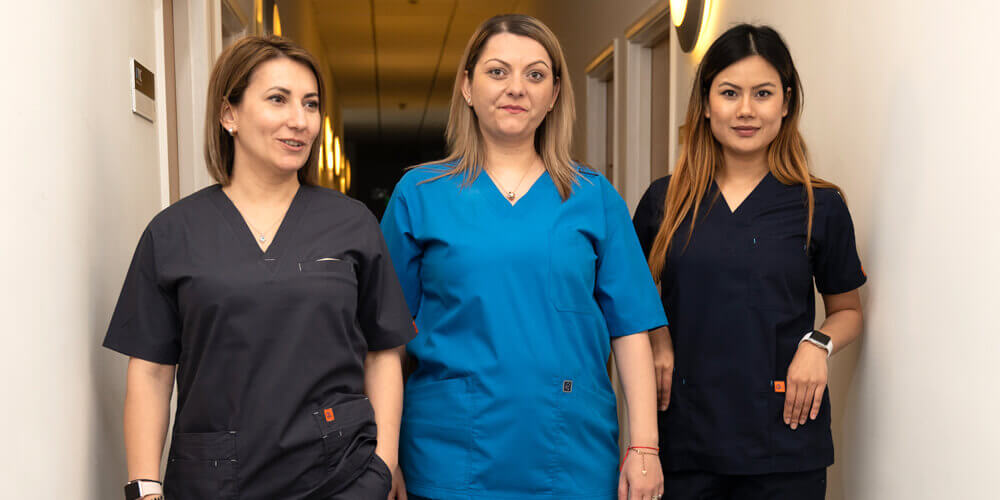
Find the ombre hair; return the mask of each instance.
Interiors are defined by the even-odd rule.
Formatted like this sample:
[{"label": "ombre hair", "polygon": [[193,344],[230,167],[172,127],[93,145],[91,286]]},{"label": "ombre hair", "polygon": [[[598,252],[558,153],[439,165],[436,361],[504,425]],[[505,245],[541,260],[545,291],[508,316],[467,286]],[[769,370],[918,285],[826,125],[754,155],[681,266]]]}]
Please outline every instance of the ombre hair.
[{"label": "ombre hair", "polygon": [[783,119],[778,135],[768,146],[767,159],[769,171],[784,185],[802,185],[808,213],[807,224],[807,249],[811,235],[814,211],[814,188],[832,188],[841,191],[837,186],[812,175],[809,170],[807,146],[798,129],[803,101],[802,85],[788,49],[778,33],[770,27],[741,24],[726,31],[710,46],[698,68],[691,94],[686,117],[686,131],[677,164],[671,178],[664,203],[664,216],[650,252],[648,264],[656,282],[660,279],[672,241],[683,220],[690,214],[692,219],[687,237],[689,241],[706,192],[724,162],[721,145],[712,133],[709,118],[705,117],[710,87],[716,76],[727,67],[747,57],[760,56],[775,68],[781,79],[782,92],[788,112]]},{"label": "ombre hair", "polygon": [[578,182],[579,173],[570,156],[575,111],[574,96],[565,57],[557,39],[550,29],[537,19],[526,15],[508,14],[493,17],[482,23],[469,40],[459,65],[454,85],[446,134],[449,153],[447,157],[439,162],[450,165],[441,176],[463,176],[465,186],[474,181],[481,172],[486,158],[484,141],[475,112],[466,102],[462,93],[463,84],[466,77],[471,80],[474,75],[474,69],[488,40],[495,35],[505,33],[528,37],[542,45],[552,62],[552,73],[559,86],[559,92],[553,107],[535,131],[534,143],[535,147],[563,200],[571,196],[573,185]]},{"label": "ombre hair", "polygon": [[[205,146],[204,153],[208,171],[215,181],[224,186],[231,182],[235,148],[234,139],[221,125],[220,118],[226,104],[233,107],[240,104],[255,69],[264,62],[280,58],[288,58],[309,68],[316,79],[320,116],[323,116],[325,92],[323,79],[317,61],[308,51],[289,39],[272,35],[264,36],[250,35],[239,40],[223,51],[214,65],[209,82],[205,118]],[[316,168],[311,168],[317,164],[321,141],[314,140],[306,163],[297,171],[300,184],[316,185]]]}]

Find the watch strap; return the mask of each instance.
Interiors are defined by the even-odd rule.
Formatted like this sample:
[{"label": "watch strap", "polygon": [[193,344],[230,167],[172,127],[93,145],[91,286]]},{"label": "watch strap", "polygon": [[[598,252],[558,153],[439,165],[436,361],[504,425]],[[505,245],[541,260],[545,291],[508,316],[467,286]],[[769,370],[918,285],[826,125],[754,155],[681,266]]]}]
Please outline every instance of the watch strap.
[{"label": "watch strap", "polygon": [[162,495],[163,491],[162,485],[159,481],[144,479],[137,479],[126,484],[124,488],[125,496],[126,500],[138,500],[145,496],[157,494]]},{"label": "watch strap", "polygon": [[800,344],[803,342],[809,342],[815,345],[824,349],[827,353],[827,359],[831,356],[833,351],[833,347],[832,338],[823,334],[823,336],[827,338],[827,342],[823,342],[813,337],[814,331],[810,331],[803,336],[799,343]]}]

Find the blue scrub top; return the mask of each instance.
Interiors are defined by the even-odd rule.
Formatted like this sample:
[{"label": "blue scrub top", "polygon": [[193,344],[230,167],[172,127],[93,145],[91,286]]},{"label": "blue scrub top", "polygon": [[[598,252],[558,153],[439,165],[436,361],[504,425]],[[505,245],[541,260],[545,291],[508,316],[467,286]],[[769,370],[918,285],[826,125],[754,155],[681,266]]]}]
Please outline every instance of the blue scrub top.
[{"label": "blue scrub top", "polygon": [[420,365],[407,382],[399,454],[409,491],[437,499],[615,498],[618,478],[618,462],[616,402],[606,369],[613,337],[639,333],[666,324],[666,318],[623,200],[602,175],[584,168],[570,198],[563,201],[547,171],[513,207],[484,173],[464,187],[460,176],[435,178],[449,165],[411,169],[397,185],[382,222],[386,242],[420,334],[406,348]]}]

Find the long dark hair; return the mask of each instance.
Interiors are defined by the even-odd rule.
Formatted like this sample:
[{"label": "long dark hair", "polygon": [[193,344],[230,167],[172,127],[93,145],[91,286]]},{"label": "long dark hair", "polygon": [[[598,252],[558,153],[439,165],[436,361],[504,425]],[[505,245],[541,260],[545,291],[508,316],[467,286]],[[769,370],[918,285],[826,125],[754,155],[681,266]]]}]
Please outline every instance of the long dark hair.
[{"label": "long dark hair", "polygon": [[689,238],[708,187],[723,164],[722,147],[712,134],[710,122],[705,116],[711,84],[717,75],[732,64],[751,56],[760,56],[775,68],[781,80],[782,92],[788,111],[783,120],[778,134],[768,147],[767,160],[770,172],[782,183],[788,185],[801,184],[804,188],[808,210],[807,241],[811,238],[814,209],[813,188],[840,188],[814,176],[809,172],[807,147],[798,129],[803,100],[802,85],[788,48],[778,33],[770,27],[741,24],[729,29],[713,42],[699,65],[691,93],[686,119],[686,133],[681,151],[669,185],[664,205],[664,216],[649,256],[649,265],[655,279],[659,280],[672,239],[686,216],[692,214]]}]

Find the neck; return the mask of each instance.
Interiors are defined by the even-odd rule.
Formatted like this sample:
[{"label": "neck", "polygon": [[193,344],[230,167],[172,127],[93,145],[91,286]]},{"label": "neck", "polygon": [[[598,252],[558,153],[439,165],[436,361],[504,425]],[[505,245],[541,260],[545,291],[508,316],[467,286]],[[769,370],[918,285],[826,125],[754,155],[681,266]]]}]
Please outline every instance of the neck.
[{"label": "neck", "polygon": [[486,165],[491,171],[505,171],[510,170],[521,172],[531,167],[541,159],[534,148],[534,137],[530,136],[526,139],[499,140],[495,138],[488,137],[484,134]]},{"label": "neck", "polygon": [[723,164],[721,170],[717,173],[717,177],[721,180],[730,180],[739,183],[754,183],[764,177],[769,170],[765,151],[747,155],[743,155],[724,151],[723,156]]},{"label": "neck", "polygon": [[286,172],[275,169],[269,169],[253,165],[249,162],[243,161],[237,156],[234,160],[234,164],[229,185],[224,187],[224,191],[229,195],[247,203],[255,205],[265,205],[283,204],[294,195],[299,186],[297,172]]}]

